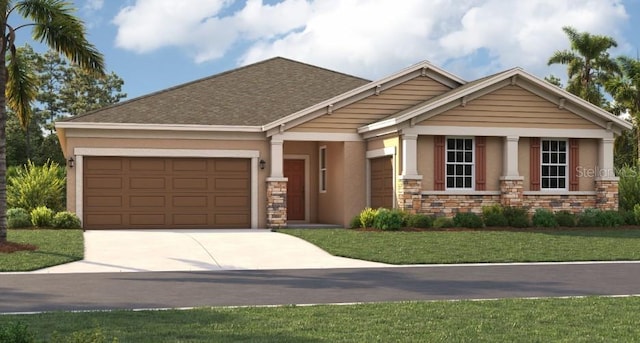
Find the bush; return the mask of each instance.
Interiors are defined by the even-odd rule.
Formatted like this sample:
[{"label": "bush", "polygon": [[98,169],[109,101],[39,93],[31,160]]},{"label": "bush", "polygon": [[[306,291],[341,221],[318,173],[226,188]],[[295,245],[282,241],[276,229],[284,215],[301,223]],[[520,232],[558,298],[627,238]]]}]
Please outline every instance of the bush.
[{"label": "bush", "polygon": [[619,171],[619,205],[621,209],[628,211],[632,211],[635,205],[640,204],[640,167],[634,167],[624,166]]},{"label": "bush", "polygon": [[377,215],[378,211],[377,209],[367,208],[366,208],[360,213],[359,218],[360,216],[361,227],[365,228],[372,227],[375,219]]},{"label": "bush", "polygon": [[53,211],[45,206],[37,207],[31,211],[31,221],[34,227],[51,227],[53,220]]},{"label": "bush", "polygon": [[475,228],[482,228],[484,224],[481,217],[476,214],[472,212],[459,212],[454,216],[453,221],[456,227]]},{"label": "bush", "polygon": [[554,214],[554,213],[546,209],[540,208],[537,209],[532,217],[532,223],[534,227],[557,227],[558,223]]},{"label": "bush", "polygon": [[559,226],[566,227],[572,227],[576,226],[576,216],[572,213],[568,211],[560,211],[555,214],[556,223],[557,222]]},{"label": "bush", "polygon": [[433,218],[430,216],[423,214],[418,213],[420,214],[412,214],[407,217],[407,225],[408,227],[417,228],[428,228],[432,227],[433,223]]},{"label": "bush", "polygon": [[617,211],[598,211],[596,214],[596,225],[600,227],[617,227],[625,224],[623,216]]},{"label": "bush", "polygon": [[29,331],[27,325],[23,324],[19,322],[15,323],[11,322],[5,325],[0,326],[0,342],[17,343],[28,343],[35,342],[35,338],[33,334]]},{"label": "bush", "polygon": [[360,214],[355,215],[350,222],[349,227],[351,229],[361,228],[361,223]]},{"label": "bush", "polygon": [[45,206],[56,211],[64,210],[65,204],[65,169],[54,162],[49,162],[42,166],[37,166],[29,161],[28,164],[14,171],[15,175],[7,179],[7,206],[10,208],[23,208],[30,212],[30,211],[39,206]]},{"label": "bush", "polygon": [[526,208],[516,207],[503,207],[503,213],[508,222],[510,226],[518,228],[525,228],[530,226],[529,218],[527,212]]},{"label": "bush", "polygon": [[482,215],[485,216],[493,214],[503,214],[503,209],[502,205],[498,204],[493,204],[495,205],[487,206],[483,206],[482,209]]},{"label": "bush", "polygon": [[32,226],[30,214],[23,208],[12,208],[7,211],[7,224],[8,228],[19,228],[30,227]]},{"label": "bush", "polygon": [[577,225],[581,227],[593,227],[598,226],[597,224],[596,217],[599,210],[592,208],[588,208],[581,212],[578,216]]},{"label": "bush", "polygon": [[485,215],[483,215],[483,218],[485,226],[490,227],[504,227],[509,226],[509,223],[506,217],[501,213],[489,213]]},{"label": "bush", "polygon": [[455,226],[453,219],[452,219],[448,217],[437,217],[433,222],[433,227],[436,228],[451,228]]},{"label": "bush", "polygon": [[81,222],[77,215],[73,213],[66,211],[62,211],[54,215],[52,223],[55,228],[68,229],[81,229]]},{"label": "bush", "polygon": [[386,231],[395,231],[400,229],[403,225],[403,213],[398,210],[390,210],[382,208],[378,210],[374,220],[373,227],[379,229]]},{"label": "bush", "polygon": [[640,224],[640,204],[636,204],[633,208],[633,212],[636,224]]}]

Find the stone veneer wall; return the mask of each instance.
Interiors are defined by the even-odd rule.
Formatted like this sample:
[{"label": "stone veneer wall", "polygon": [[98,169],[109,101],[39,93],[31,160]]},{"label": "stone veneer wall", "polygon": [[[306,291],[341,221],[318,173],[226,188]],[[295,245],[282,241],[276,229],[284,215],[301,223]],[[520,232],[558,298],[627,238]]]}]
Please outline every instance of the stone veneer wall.
[{"label": "stone veneer wall", "polygon": [[267,228],[281,228],[287,226],[287,181],[277,180],[279,181],[267,181]]},{"label": "stone veneer wall", "polygon": [[605,179],[603,180],[596,180],[595,183],[596,196],[595,207],[599,209],[606,210],[618,210],[619,202],[618,183],[618,179]]},{"label": "stone veneer wall", "polygon": [[523,206],[523,199],[524,179],[520,177],[516,178],[500,178],[500,203],[504,206],[519,207]]},{"label": "stone veneer wall", "polygon": [[482,206],[489,206],[500,203],[500,195],[467,195],[427,194],[422,196],[422,200],[421,213],[431,215],[452,217],[459,212],[473,212],[478,214],[482,213]]},{"label": "stone veneer wall", "polygon": [[547,209],[554,212],[563,211],[568,211],[574,213],[580,213],[586,208],[596,208],[596,195],[584,194],[568,194],[564,195],[540,194],[525,194],[522,206],[529,208],[529,213],[534,213],[536,209],[541,208]]},{"label": "stone veneer wall", "polygon": [[421,210],[422,194],[421,196],[422,183],[420,179],[406,179],[398,178],[396,186],[396,199],[398,208],[406,212],[415,214]]}]

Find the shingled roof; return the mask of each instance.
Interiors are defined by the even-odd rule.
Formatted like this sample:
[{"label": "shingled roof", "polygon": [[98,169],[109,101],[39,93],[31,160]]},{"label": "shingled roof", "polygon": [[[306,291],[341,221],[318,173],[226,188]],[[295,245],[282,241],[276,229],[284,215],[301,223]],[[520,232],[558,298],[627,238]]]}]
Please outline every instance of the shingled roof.
[{"label": "shingled roof", "polygon": [[222,125],[260,126],[370,82],[364,79],[279,57],[260,62],[157,92],[82,115],[67,119],[70,122],[163,124]]}]

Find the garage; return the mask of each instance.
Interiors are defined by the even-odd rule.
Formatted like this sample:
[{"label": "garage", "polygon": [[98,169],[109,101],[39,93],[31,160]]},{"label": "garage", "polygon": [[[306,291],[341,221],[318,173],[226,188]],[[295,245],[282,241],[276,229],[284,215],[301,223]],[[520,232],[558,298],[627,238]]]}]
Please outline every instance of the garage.
[{"label": "garage", "polygon": [[251,158],[197,158],[85,156],[83,166],[83,221],[85,229],[160,229],[247,228],[251,227]]},{"label": "garage", "polygon": [[371,191],[370,208],[393,208],[393,161],[391,156],[386,156],[377,158],[370,159],[370,169],[371,173],[370,182],[371,180],[370,189]]}]

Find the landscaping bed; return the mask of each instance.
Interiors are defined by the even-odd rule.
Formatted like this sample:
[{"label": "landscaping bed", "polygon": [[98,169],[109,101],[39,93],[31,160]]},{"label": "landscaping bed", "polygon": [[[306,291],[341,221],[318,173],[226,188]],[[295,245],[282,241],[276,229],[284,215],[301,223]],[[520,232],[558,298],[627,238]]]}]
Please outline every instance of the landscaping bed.
[{"label": "landscaping bed", "polygon": [[4,244],[0,245],[0,272],[30,271],[84,259],[84,240],[82,230],[74,229],[8,229],[8,244]]}]

